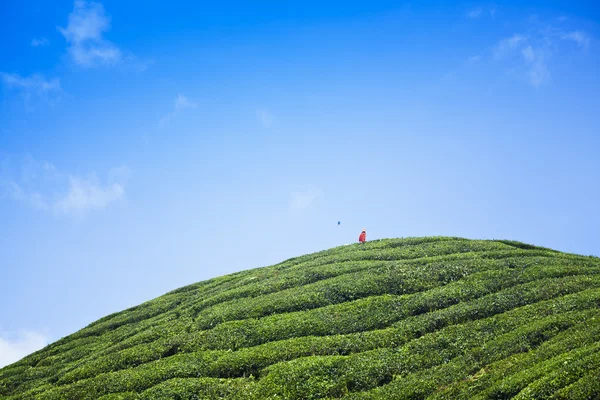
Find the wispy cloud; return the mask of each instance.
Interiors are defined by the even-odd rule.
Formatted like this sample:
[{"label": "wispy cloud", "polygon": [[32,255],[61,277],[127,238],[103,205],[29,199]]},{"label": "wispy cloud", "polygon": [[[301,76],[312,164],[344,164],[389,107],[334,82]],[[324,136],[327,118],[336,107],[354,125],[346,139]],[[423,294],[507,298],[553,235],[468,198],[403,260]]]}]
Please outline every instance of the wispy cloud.
[{"label": "wispy cloud", "polygon": [[24,77],[17,74],[0,73],[3,82],[7,87],[12,88],[30,90],[40,93],[44,93],[61,90],[60,81],[57,77],[51,80],[45,79],[41,74],[35,74],[28,77]]},{"label": "wispy cloud", "polygon": [[187,109],[194,109],[198,108],[198,104],[192,101],[187,97],[181,94],[178,94],[174,102],[174,106],[173,111],[169,113],[162,117],[159,121],[159,127],[163,127],[169,123],[172,119],[183,111]]},{"label": "wispy cloud", "polygon": [[476,56],[472,56],[467,59],[467,63],[471,64],[475,64],[481,61],[481,56],[479,55],[474,55]]},{"label": "wispy cloud", "polygon": [[56,201],[53,205],[54,211],[67,215],[72,215],[83,216],[89,211],[102,209],[123,197],[125,192],[125,185],[124,181],[113,181],[102,184],[95,178],[90,178],[86,179],[75,176],[69,176],[69,187],[68,192]]},{"label": "wispy cloud", "polygon": [[178,111],[185,109],[192,108],[197,108],[198,104],[192,101],[185,96],[180,94],[176,97],[175,104],[175,110]]},{"label": "wispy cloud", "polygon": [[527,46],[521,50],[521,52],[527,66],[528,66],[527,70],[529,82],[533,87],[538,87],[550,81],[550,74],[544,58],[546,54],[542,51],[533,49],[532,46]]},{"label": "wispy cloud", "polygon": [[548,49],[542,45],[535,46],[530,38],[523,35],[516,34],[508,38],[501,40],[495,47],[493,51],[494,60],[498,61],[506,59],[513,60],[517,57],[521,61],[516,61],[524,73],[529,84],[534,87],[539,87],[547,83],[552,79],[547,64],[547,59],[550,53]]},{"label": "wispy cloud", "polygon": [[126,184],[131,174],[127,167],[114,168],[109,171],[107,179],[102,182],[93,174],[85,177],[61,172],[52,163],[35,160],[32,156],[27,156],[19,162],[15,163],[7,157],[2,161],[0,172],[0,193],[11,198],[16,201],[22,202],[36,209],[50,212],[57,215],[84,217],[88,212],[105,208],[123,197],[125,193]]},{"label": "wispy cloud", "polygon": [[41,333],[25,331],[20,333],[15,337],[9,338],[0,336],[0,368],[13,363],[34,352],[41,349],[47,345],[49,341],[48,337]]},{"label": "wispy cloud", "polygon": [[117,45],[103,38],[103,34],[110,29],[111,21],[110,17],[106,15],[103,5],[100,3],[79,0],[75,2],[73,11],[68,18],[68,24],[66,28],[58,27],[59,32],[63,35],[69,45],[68,51],[73,61],[78,65],[85,67],[92,67],[100,65],[114,65],[123,60],[123,53]]},{"label": "wispy cloud", "polygon": [[155,63],[155,59],[140,59],[132,54],[128,54],[125,58],[125,61],[130,65],[138,72],[142,72],[146,71],[149,67],[151,65]]},{"label": "wispy cloud", "polygon": [[495,17],[497,11],[495,6],[478,6],[476,7],[471,9],[467,11],[466,16],[471,19],[477,19],[489,14],[492,18]]},{"label": "wispy cloud", "polygon": [[510,37],[500,40],[494,49],[493,54],[495,59],[499,60],[505,57],[518,48],[528,39],[520,34],[516,34]]},{"label": "wispy cloud", "polygon": [[256,115],[257,119],[261,125],[265,127],[269,127],[273,125],[275,123],[276,119],[274,115],[269,111],[265,109],[260,109],[256,111]]},{"label": "wispy cloud", "polygon": [[[537,88],[551,82],[552,78],[550,70],[552,58],[556,56],[566,49],[567,42],[575,43],[578,48],[585,50],[590,46],[592,39],[588,34],[580,30],[567,31],[564,26],[556,24],[556,18],[550,22],[542,20],[536,15],[532,15],[527,19],[528,29],[523,33],[517,33],[509,37],[499,40],[492,49],[492,57],[497,62],[502,62],[506,64],[510,73],[522,77],[532,86]],[[557,18],[563,22],[565,18]]]},{"label": "wispy cloud", "polygon": [[56,78],[50,79],[46,79],[42,74],[35,74],[25,77],[15,73],[8,73],[0,72],[0,80],[5,87],[9,89],[18,91],[26,99],[30,99],[33,95],[49,100],[57,99],[61,95],[62,91],[60,79]]},{"label": "wispy cloud", "polygon": [[47,38],[41,37],[43,38],[36,38],[32,39],[31,44],[31,46],[36,47],[45,46],[49,45],[49,41]]},{"label": "wispy cloud", "polygon": [[473,19],[478,18],[483,14],[483,10],[481,7],[477,7],[477,8],[470,10],[467,14],[468,17]]},{"label": "wispy cloud", "polygon": [[579,47],[583,49],[587,49],[590,45],[591,39],[587,34],[581,31],[574,31],[572,32],[566,33],[561,35],[561,38],[565,40],[570,40],[574,41],[577,45]]},{"label": "wispy cloud", "polygon": [[305,186],[299,186],[293,187],[291,193],[290,207],[293,209],[305,209],[312,205],[314,201],[322,195],[321,191],[317,188],[311,185],[307,185]]}]

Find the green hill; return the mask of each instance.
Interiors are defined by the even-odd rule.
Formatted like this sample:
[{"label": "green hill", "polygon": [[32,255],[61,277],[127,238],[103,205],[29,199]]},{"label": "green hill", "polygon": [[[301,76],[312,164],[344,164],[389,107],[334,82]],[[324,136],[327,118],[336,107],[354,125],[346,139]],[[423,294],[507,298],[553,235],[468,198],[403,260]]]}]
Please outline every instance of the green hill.
[{"label": "green hill", "polygon": [[568,254],[511,241],[487,241],[445,237],[375,240],[362,245],[350,245],[295,258],[274,266],[253,269],[189,285],[132,308],[110,315],[0,371],[0,399],[303,399],[332,398],[369,399],[600,399],[600,258]]}]

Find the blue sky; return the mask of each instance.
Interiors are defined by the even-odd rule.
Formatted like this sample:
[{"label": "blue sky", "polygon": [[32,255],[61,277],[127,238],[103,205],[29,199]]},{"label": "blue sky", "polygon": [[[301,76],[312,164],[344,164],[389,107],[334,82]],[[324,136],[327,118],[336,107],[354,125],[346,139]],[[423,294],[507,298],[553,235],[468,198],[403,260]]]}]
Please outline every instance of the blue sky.
[{"label": "blue sky", "polygon": [[403,4],[397,1],[343,2],[206,2],[38,1],[4,1],[0,5],[0,139],[0,367],[103,316],[143,302],[184,285],[245,269],[270,265],[298,255],[356,241],[361,228],[367,228],[367,239],[433,235],[512,239],[574,253],[599,255],[600,140],[599,7],[592,1],[417,2]]}]

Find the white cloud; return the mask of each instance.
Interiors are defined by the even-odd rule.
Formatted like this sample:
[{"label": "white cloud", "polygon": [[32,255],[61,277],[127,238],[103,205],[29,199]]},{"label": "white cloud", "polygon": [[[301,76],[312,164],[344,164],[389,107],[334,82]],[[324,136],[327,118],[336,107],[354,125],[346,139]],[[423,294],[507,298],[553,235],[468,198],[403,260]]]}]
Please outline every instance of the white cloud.
[{"label": "white cloud", "polygon": [[36,47],[44,46],[49,45],[49,41],[47,38],[41,37],[43,38],[36,38],[32,39],[31,44],[31,46]]},{"label": "white cloud", "polygon": [[571,40],[575,42],[576,42],[577,46],[581,48],[586,49],[589,47],[591,40],[589,36],[583,32],[579,31],[576,31],[572,32],[561,35],[561,38],[565,40]]},{"label": "white cloud", "polygon": [[[492,49],[493,59],[497,62],[503,62],[508,66],[507,70],[511,73],[521,77],[527,81],[531,86],[539,87],[552,81],[550,69],[552,58],[564,50],[561,41],[570,41],[582,49],[586,49],[590,46],[592,39],[588,34],[579,30],[568,31],[552,22],[544,22],[536,15],[531,15],[528,19],[529,28],[525,34],[518,33],[499,41]],[[559,16],[558,20],[563,22],[567,19]]]},{"label": "white cloud", "polygon": [[198,104],[189,100],[186,96],[179,94],[176,99],[175,102],[175,110],[177,111],[189,108],[197,108]]},{"label": "white cloud", "polygon": [[532,65],[528,72],[529,78],[529,82],[532,86],[537,87],[541,86],[549,82],[551,78],[549,71],[546,64],[543,59],[539,59],[539,60],[532,64]]},{"label": "white cloud", "polygon": [[24,331],[14,338],[10,338],[0,337],[0,368],[18,361],[24,357],[46,346],[49,342],[48,337],[40,333]]},{"label": "white cloud", "polygon": [[467,17],[471,19],[477,19],[483,17],[487,12],[493,18],[495,17],[496,13],[497,10],[495,6],[479,6],[470,10],[466,13]]},{"label": "white cloud", "polygon": [[322,195],[321,191],[315,187],[311,185],[307,186],[298,186],[293,189],[291,193],[291,198],[290,207],[293,209],[303,209],[307,208],[318,198]]},{"label": "white cloud", "polygon": [[105,13],[104,6],[100,3],[79,0],[75,2],[73,11],[68,18],[68,24],[66,28],[58,27],[59,32],[64,36],[69,45],[68,50],[71,57],[76,64],[84,67],[93,67],[99,65],[113,65],[119,63],[123,58],[123,52],[113,43],[102,38],[103,33],[110,30],[111,20]]},{"label": "white cloud", "polygon": [[534,50],[530,45],[524,48],[523,48],[521,52],[528,67],[527,72],[530,84],[535,87],[538,87],[546,83],[550,80],[550,74],[544,59],[544,52]]},{"label": "white cloud", "polygon": [[100,64],[109,65],[114,65],[121,61],[122,53],[118,47],[110,43],[105,43],[103,44],[93,44],[81,46],[80,45],[71,47],[70,50],[71,55],[76,64],[86,67],[92,67]]},{"label": "white cloud", "polygon": [[513,51],[521,46],[528,38],[518,34],[516,34],[508,38],[501,40],[495,47],[493,53],[495,59],[498,60],[503,58],[510,54]]},{"label": "white cloud", "polygon": [[468,58],[467,61],[470,64],[474,64],[479,62],[480,60],[481,62],[481,57],[480,55],[476,55]]},{"label": "white cloud", "polygon": [[27,204],[37,209],[51,212],[57,215],[84,217],[89,211],[102,209],[124,197],[127,180],[131,174],[127,167],[115,168],[109,171],[108,177],[103,184],[95,176],[85,177],[62,173],[52,164],[35,160],[28,156],[15,167],[11,165],[10,160],[5,159],[0,170],[0,193],[13,199]]},{"label": "white cloud", "polygon": [[189,109],[194,109],[198,108],[198,103],[192,101],[187,97],[179,93],[174,102],[174,107],[173,111],[169,113],[162,117],[159,121],[159,127],[163,127],[169,123],[173,118],[179,114],[184,110]]},{"label": "white cloud", "polygon": [[468,12],[467,15],[470,18],[474,18],[472,19],[478,18],[482,15],[483,11],[484,10],[480,7],[478,7]]},{"label": "white cloud", "polygon": [[261,125],[265,127],[269,127],[273,125],[276,119],[274,115],[272,113],[265,109],[261,109],[256,111],[256,116]]},{"label": "white cloud", "polygon": [[19,90],[27,94],[36,94],[42,96],[54,93],[55,94],[62,91],[60,83],[60,79],[56,78],[49,80],[45,79],[41,74],[34,74],[28,77],[24,77],[14,73],[10,74],[8,73],[0,72],[0,77],[4,85],[10,89],[14,89]]},{"label": "white cloud", "polygon": [[[534,87],[539,87],[547,83],[551,80],[551,75],[547,65],[547,59],[549,56],[549,50],[541,46],[535,47],[529,38],[518,34],[516,34],[508,38],[501,40],[495,47],[493,52],[495,61],[506,59],[515,64],[520,65],[516,70],[521,70],[521,73],[527,77],[527,82]],[[522,57],[520,62],[514,57],[519,54]],[[538,42],[548,42],[548,38],[544,37],[545,40],[538,40]]]},{"label": "white cloud", "polygon": [[56,211],[65,214],[74,214],[81,215],[91,210],[104,208],[113,202],[118,200],[124,195],[125,189],[123,184],[119,183],[114,183],[104,186],[100,184],[95,180],[82,179],[82,178],[72,176],[68,178],[70,182],[69,189],[66,195],[55,202],[54,207]]},{"label": "white cloud", "polygon": [[535,57],[533,50],[531,46],[527,46],[527,47],[521,50],[522,54],[527,62],[531,62],[534,61]]},{"label": "white cloud", "polygon": [[126,62],[133,66],[134,69],[138,72],[142,72],[146,71],[149,67],[151,65],[155,63],[155,60],[151,59],[139,59],[135,56],[131,54],[128,54],[125,58]]}]

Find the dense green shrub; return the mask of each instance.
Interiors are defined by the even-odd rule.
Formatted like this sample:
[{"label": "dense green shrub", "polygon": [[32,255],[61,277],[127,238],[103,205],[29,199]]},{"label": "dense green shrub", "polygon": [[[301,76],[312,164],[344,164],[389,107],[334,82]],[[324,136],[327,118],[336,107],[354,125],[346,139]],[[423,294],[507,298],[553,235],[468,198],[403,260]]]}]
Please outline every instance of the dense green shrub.
[{"label": "dense green shrub", "polygon": [[585,375],[575,382],[557,391],[553,394],[552,398],[558,400],[588,400],[600,398],[600,369],[588,371]]},{"label": "dense green shrub", "polygon": [[195,399],[200,400],[210,400],[226,398],[244,399],[253,396],[253,380],[249,378],[247,379],[226,379],[204,378],[174,378],[166,381],[142,392],[140,399],[147,400]]},{"label": "dense green shrub", "polygon": [[511,241],[475,241],[458,238],[434,237],[369,241],[363,245],[344,246],[287,260],[277,265],[249,270],[189,285],[142,304],[105,317],[0,371],[0,398],[15,399],[234,399],[399,398],[466,399],[541,398],[586,399],[599,397],[600,343],[600,260]]}]

